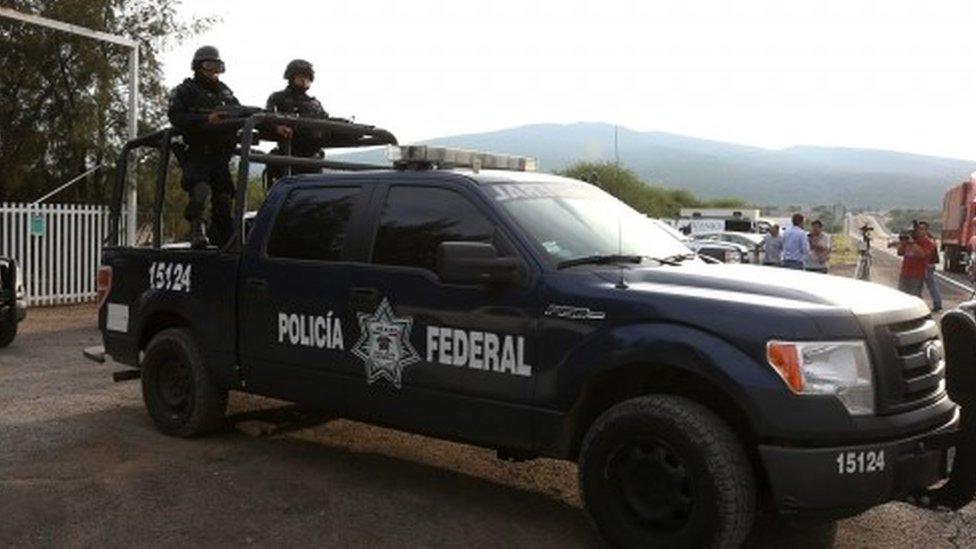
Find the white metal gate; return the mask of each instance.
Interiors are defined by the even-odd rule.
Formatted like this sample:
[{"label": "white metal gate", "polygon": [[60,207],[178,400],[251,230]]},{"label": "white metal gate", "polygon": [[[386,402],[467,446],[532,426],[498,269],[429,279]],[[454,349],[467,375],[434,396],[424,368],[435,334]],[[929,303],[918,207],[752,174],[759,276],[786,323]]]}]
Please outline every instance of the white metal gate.
[{"label": "white metal gate", "polygon": [[[109,230],[109,207],[79,204],[46,204],[0,203],[0,256],[14,257],[21,269],[29,305],[50,305],[93,301],[96,296],[96,275],[99,264],[102,243]],[[124,226],[126,217],[123,213],[120,217]],[[125,227],[120,227],[121,234],[125,234]]]}]

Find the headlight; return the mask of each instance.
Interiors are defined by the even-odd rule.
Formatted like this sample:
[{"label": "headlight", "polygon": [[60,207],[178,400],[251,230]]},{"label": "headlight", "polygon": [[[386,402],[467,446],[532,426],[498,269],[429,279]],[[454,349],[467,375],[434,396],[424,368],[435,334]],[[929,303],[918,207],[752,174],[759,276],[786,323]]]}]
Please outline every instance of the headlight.
[{"label": "headlight", "polygon": [[726,250],[724,254],[725,259],[724,263],[741,263],[741,253],[737,250]]},{"label": "headlight", "polygon": [[797,342],[771,341],[767,344],[767,361],[795,394],[834,395],[842,402],[851,415],[870,415],[874,413],[875,405],[872,371],[867,349],[863,341],[825,342]]}]

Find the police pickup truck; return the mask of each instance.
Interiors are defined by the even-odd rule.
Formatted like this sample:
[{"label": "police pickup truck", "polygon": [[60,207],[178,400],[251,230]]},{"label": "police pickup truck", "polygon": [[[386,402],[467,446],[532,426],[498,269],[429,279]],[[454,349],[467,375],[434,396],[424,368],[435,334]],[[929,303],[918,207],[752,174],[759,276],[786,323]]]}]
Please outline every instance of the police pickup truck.
[{"label": "police pickup truck", "polygon": [[[582,501],[603,537],[615,546],[736,547],[748,535],[757,511],[834,520],[899,498],[929,507],[960,508],[974,497],[973,417],[965,415],[972,396],[976,322],[960,311],[946,314],[945,341],[923,301],[882,286],[850,279],[747,265],[708,265],[643,216],[590,183],[529,171],[531,160],[418,146],[403,148],[395,165],[365,167],[316,159],[329,169],[320,174],[283,177],[273,186],[247,232],[243,227],[243,189],[238,189],[238,234],[222,249],[196,250],[124,247],[111,241],[101,256],[99,324],[108,356],[131,368],[118,377],[140,377],[146,409],[160,431],[190,438],[221,428],[229,391],[241,391],[314,406],[357,420],[495,449],[505,456],[577,460]],[[244,123],[239,182],[252,162],[291,162],[250,150],[252,128],[272,115],[258,115]],[[166,148],[167,137],[156,134],[132,145]]]}]

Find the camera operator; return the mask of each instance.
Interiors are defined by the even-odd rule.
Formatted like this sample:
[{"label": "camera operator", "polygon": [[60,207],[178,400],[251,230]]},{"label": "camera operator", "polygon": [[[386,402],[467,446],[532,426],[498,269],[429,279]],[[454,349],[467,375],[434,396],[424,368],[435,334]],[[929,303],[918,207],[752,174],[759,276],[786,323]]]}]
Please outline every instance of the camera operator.
[{"label": "camera operator", "polygon": [[903,259],[899,277],[898,289],[903,292],[921,297],[929,261],[932,256],[934,248],[933,242],[924,236],[924,232],[917,222],[913,222],[912,230],[900,233],[898,243],[889,246],[897,248],[897,252]]}]

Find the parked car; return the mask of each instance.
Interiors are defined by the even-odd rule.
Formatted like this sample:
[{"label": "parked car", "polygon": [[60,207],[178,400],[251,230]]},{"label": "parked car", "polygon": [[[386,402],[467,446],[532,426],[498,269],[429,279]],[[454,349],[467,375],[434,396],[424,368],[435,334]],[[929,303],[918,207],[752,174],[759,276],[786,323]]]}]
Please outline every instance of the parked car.
[{"label": "parked car", "polygon": [[650,219],[654,224],[686,246],[700,257],[723,263],[742,263],[748,256],[748,250],[738,244],[714,240],[694,240],[660,219]]},{"label": "parked car", "polygon": [[743,262],[754,263],[761,263],[761,246],[764,235],[757,233],[752,233],[728,231],[713,232],[694,234],[693,238],[697,240],[704,240],[719,241],[731,243],[741,246],[745,251],[743,258]]},{"label": "parked car", "polygon": [[717,260],[723,263],[749,263],[749,251],[743,246],[733,243],[711,240],[690,240],[684,243],[693,251],[700,256],[707,257]]},{"label": "parked car", "polygon": [[9,258],[0,258],[0,348],[5,347],[11,343],[16,337],[18,323],[26,317],[26,300],[21,273],[16,262]]}]

